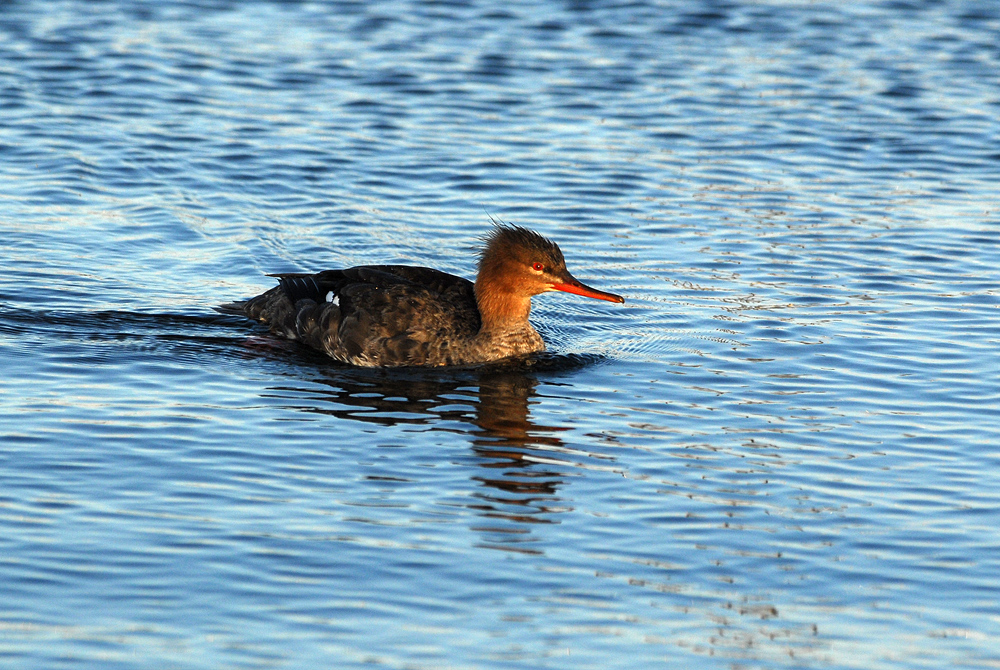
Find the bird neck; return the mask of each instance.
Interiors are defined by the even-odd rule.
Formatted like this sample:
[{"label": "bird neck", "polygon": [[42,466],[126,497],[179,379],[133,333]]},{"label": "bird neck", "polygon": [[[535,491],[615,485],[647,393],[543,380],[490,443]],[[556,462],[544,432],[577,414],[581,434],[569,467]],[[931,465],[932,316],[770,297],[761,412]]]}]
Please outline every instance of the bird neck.
[{"label": "bird neck", "polygon": [[498,332],[522,330],[526,327],[530,328],[529,319],[531,307],[531,296],[519,293],[501,277],[481,271],[475,283],[475,295],[482,322],[480,332]]}]

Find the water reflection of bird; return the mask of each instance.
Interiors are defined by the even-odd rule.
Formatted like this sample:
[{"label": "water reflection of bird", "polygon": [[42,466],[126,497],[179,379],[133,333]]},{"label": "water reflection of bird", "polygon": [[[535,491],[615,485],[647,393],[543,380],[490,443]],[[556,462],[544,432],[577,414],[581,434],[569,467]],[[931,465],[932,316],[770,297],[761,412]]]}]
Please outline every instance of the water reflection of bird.
[{"label": "water reflection of bird", "polygon": [[363,266],[308,274],[280,274],[278,286],[250,300],[220,306],[220,311],[245,315],[269,326],[275,335],[302,342],[344,363],[370,367],[469,365],[544,351],[544,341],[528,321],[532,296],[545,292],[560,291],[623,304],[623,297],[587,286],[570,275],[558,245],[536,233],[520,227],[497,225],[486,240],[475,283],[434,269],[396,265]]},{"label": "water reflection of bird", "polygon": [[[582,452],[564,443],[560,435],[571,429],[563,426],[543,425],[532,420],[530,408],[539,382],[535,372],[521,366],[495,364],[474,369],[454,370],[424,369],[392,370],[347,369],[331,365],[312,368],[322,375],[312,379],[326,389],[312,383],[303,388],[301,383],[269,389],[270,393],[289,400],[295,409],[383,426],[406,425],[410,434],[435,435],[413,427],[469,436],[474,457],[469,473],[470,480],[477,483],[465,505],[483,520],[473,527],[482,534],[481,546],[529,553],[537,539],[529,529],[531,525],[558,523],[558,516],[574,509],[562,496],[559,489],[588,469],[608,469],[614,460],[601,454]],[[570,372],[594,362],[582,357],[545,355],[531,361],[549,375]]]}]

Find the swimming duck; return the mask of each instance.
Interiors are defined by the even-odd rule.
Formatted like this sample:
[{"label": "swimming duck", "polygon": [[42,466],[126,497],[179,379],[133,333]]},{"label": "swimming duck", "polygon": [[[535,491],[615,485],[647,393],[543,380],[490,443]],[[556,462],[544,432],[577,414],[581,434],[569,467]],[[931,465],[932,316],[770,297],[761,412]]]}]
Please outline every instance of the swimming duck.
[{"label": "swimming duck", "polygon": [[549,291],[560,291],[622,304],[623,297],[587,286],[570,275],[558,245],[539,234],[521,227],[498,223],[486,238],[475,282],[430,268],[399,265],[370,265],[313,273],[277,274],[278,285],[255,298],[222,306],[219,311],[241,314],[266,325],[277,336],[301,342],[346,364],[370,367],[472,365],[544,351],[545,343],[529,322],[532,296]]}]

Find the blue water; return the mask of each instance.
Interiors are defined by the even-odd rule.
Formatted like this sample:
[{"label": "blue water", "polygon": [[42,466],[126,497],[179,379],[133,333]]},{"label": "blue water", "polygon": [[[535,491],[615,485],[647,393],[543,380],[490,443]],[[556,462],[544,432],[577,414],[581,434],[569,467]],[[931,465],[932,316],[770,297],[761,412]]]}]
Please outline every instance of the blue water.
[{"label": "blue water", "polygon": [[[1000,657],[1000,6],[991,1],[747,2],[716,0],[536,3],[84,2],[5,2],[0,12],[0,662],[3,668],[944,668],[998,667]],[[212,310],[273,286],[266,273],[406,261],[473,277],[476,248],[492,217],[533,228],[557,241],[580,280],[627,297],[624,306],[550,293],[536,298],[533,318],[550,351],[524,366],[458,371],[355,370],[271,337],[256,325]]]}]

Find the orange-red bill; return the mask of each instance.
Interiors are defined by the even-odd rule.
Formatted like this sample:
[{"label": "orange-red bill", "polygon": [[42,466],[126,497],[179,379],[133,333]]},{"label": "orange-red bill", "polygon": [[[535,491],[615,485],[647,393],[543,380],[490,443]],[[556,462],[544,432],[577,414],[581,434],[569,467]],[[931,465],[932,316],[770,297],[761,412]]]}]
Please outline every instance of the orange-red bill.
[{"label": "orange-red bill", "polygon": [[552,289],[596,299],[619,303],[624,303],[625,301],[623,297],[615,294],[598,290],[588,286],[576,280],[566,283],[555,283],[550,285]]}]

